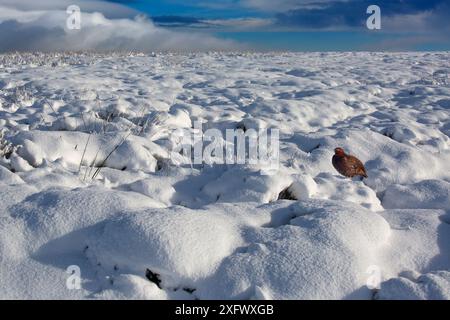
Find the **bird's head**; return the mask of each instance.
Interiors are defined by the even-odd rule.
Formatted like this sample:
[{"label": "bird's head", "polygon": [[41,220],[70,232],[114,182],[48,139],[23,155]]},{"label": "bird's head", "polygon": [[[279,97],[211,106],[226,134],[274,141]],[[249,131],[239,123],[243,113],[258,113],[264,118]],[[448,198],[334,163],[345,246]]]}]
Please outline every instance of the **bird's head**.
[{"label": "bird's head", "polygon": [[345,152],[343,148],[337,147],[339,148],[335,148],[335,151],[334,149],[336,155],[345,155]]}]

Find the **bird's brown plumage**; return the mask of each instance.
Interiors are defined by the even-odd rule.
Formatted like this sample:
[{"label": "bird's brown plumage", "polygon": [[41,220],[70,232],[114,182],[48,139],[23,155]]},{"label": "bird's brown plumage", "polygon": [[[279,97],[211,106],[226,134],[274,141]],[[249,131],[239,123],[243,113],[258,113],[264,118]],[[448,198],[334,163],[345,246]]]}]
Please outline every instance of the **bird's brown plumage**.
[{"label": "bird's brown plumage", "polygon": [[367,174],[363,164],[360,160],[353,156],[345,153],[344,149],[340,148],[335,148],[335,154],[332,159],[332,163],[334,167],[338,172],[344,176],[349,177],[359,176],[367,178]]}]

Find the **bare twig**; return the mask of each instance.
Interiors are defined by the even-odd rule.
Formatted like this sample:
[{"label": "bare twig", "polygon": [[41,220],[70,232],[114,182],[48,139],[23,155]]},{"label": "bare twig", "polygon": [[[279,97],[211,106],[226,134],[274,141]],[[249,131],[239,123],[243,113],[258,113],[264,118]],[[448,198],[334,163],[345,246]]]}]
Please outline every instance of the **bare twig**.
[{"label": "bare twig", "polygon": [[114,147],[112,151],[108,154],[100,165],[97,169],[92,177],[92,179],[95,179],[97,177],[101,170],[104,166],[106,162],[113,153],[124,143],[131,134],[132,132],[130,131],[122,140],[121,142]]},{"label": "bare twig", "polygon": [[78,172],[77,174],[79,174],[81,170],[82,164],[84,160],[84,159],[87,149],[89,143],[91,138],[91,132],[89,135],[86,143],[85,146],[80,162]]}]

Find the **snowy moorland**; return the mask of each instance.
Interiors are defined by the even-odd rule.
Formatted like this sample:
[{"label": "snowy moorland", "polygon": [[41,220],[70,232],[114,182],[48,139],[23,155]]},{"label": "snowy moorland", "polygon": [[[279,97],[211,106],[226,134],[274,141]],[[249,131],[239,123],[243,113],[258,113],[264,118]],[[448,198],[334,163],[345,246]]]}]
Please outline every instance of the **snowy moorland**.
[{"label": "snowy moorland", "polygon": [[[80,53],[74,54],[0,54],[0,298],[20,299],[450,299],[450,53],[283,53],[107,54]],[[227,129],[280,129],[279,171],[267,176],[255,164],[218,164],[188,165],[173,156],[173,135],[178,129],[193,130],[193,123],[202,119],[204,128]],[[344,178],[337,173],[331,162],[335,147],[341,147],[364,162],[369,176],[365,180]]]}]

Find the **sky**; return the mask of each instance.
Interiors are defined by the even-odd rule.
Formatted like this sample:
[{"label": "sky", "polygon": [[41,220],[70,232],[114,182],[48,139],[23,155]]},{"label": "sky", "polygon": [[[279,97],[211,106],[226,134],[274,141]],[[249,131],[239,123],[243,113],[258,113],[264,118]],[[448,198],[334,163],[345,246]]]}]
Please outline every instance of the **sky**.
[{"label": "sky", "polygon": [[[184,51],[201,50],[277,50],[308,51],[383,51],[450,50],[450,1],[443,0],[248,0],[60,0],[0,0],[0,51],[23,50],[81,50],[85,49],[128,50],[180,50]],[[81,11],[81,29],[68,30],[66,26],[67,17],[66,8],[70,5],[77,5]],[[369,30],[365,24],[370,15],[366,12],[369,5],[377,5],[381,11],[381,30]]]}]

